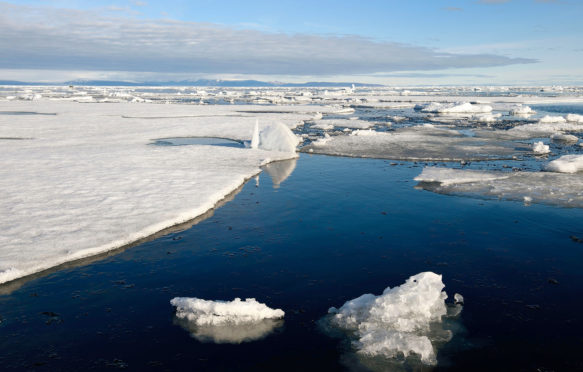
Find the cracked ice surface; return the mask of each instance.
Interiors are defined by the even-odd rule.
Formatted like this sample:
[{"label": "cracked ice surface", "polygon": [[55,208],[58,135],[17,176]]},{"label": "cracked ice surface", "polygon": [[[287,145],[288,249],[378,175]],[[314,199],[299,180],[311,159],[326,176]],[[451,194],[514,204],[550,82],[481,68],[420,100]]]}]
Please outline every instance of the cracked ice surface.
[{"label": "cracked ice surface", "polygon": [[[213,207],[217,202],[236,189],[247,179],[260,172],[260,166],[272,161],[297,157],[297,153],[212,146],[156,146],[148,144],[157,138],[199,136],[226,137],[239,140],[250,140],[257,117],[262,129],[268,128],[270,123],[281,122],[290,127],[315,114],[267,113],[244,115],[237,113],[241,106],[158,105],[154,104],[109,103],[89,104],[41,100],[32,102],[0,101],[0,111],[29,111],[53,113],[57,115],[0,115],[0,137],[18,137],[27,139],[16,141],[3,141],[0,150],[2,165],[0,169],[0,223],[3,231],[0,237],[0,283],[38,272],[63,263],[97,254],[120,247],[174,225],[195,218]],[[267,137],[272,148],[278,148],[274,142],[272,130]],[[294,139],[290,137],[284,142],[288,143]]]}]

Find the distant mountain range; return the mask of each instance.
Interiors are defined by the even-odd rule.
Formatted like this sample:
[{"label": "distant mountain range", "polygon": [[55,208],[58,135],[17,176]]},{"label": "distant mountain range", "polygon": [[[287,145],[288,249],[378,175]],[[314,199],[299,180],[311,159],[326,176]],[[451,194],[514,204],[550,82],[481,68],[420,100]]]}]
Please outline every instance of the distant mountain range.
[{"label": "distant mountain range", "polygon": [[24,82],[18,81],[4,80],[0,80],[0,85],[43,86],[68,85],[79,86],[153,86],[157,87],[168,86],[197,86],[220,87],[349,87],[353,84],[357,87],[379,87],[384,86],[379,84],[368,84],[348,82],[317,82],[295,83],[273,82],[267,82],[255,80],[222,80],[200,79],[192,81],[191,80],[175,81],[149,82],[107,81],[109,80],[76,80],[57,83]]}]

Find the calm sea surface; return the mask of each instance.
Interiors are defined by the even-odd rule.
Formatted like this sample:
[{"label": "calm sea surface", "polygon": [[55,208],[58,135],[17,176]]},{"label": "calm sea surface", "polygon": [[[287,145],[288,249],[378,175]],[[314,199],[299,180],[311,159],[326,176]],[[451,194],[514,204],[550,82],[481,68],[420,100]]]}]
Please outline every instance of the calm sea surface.
[{"label": "calm sea surface", "polygon": [[[302,155],[290,177],[277,187],[266,172],[247,183],[233,200],[214,212],[213,216],[185,231],[173,233],[92,264],[63,270],[27,282],[19,288],[0,296],[0,364],[3,370],[101,370],[105,369],[158,370],[330,370],[358,368],[348,342],[327,336],[316,324],[331,306],[341,306],[344,302],[365,293],[380,294],[385,287],[401,285],[409,276],[426,270],[442,274],[448,295],[461,292],[466,302],[459,321],[462,327],[448,344],[438,351],[438,369],[469,370],[565,370],[582,369],[583,321],[580,314],[583,303],[583,245],[574,237],[583,238],[583,210],[442,195],[416,189],[414,180],[424,165],[402,162],[394,167],[390,161]],[[286,312],[283,324],[261,340],[234,345],[199,342],[174,320],[174,310],[168,301],[177,296],[222,300],[251,297]]]}]

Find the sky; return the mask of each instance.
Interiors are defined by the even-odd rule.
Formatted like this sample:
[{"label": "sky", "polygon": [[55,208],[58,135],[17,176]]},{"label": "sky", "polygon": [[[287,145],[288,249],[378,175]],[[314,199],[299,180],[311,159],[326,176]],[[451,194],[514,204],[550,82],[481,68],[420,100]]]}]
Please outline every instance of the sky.
[{"label": "sky", "polygon": [[583,85],[583,0],[370,0],[362,2],[335,0],[220,1],[202,0],[197,1],[175,0],[156,1],[140,0],[22,0],[0,2],[0,80],[59,82],[78,79],[142,81],[171,81],[209,79],[251,79],[288,82],[331,81],[374,83],[391,85]]}]

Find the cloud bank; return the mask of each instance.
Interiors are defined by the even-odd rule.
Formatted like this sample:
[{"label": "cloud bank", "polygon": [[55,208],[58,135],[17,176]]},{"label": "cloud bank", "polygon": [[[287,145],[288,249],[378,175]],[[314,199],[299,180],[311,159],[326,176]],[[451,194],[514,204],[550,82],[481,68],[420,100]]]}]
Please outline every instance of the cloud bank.
[{"label": "cloud bank", "polygon": [[442,52],[428,48],[389,42],[376,41],[358,36],[323,36],[319,35],[270,33],[254,30],[242,30],[214,24],[166,20],[152,20],[115,16],[93,11],[30,7],[0,3],[0,46],[3,56],[0,60],[0,68],[11,69],[97,70],[171,73],[219,73],[273,75],[317,75],[362,74],[379,72],[437,70],[452,68],[488,67],[537,62],[531,59],[513,58],[490,54],[459,54]]}]

